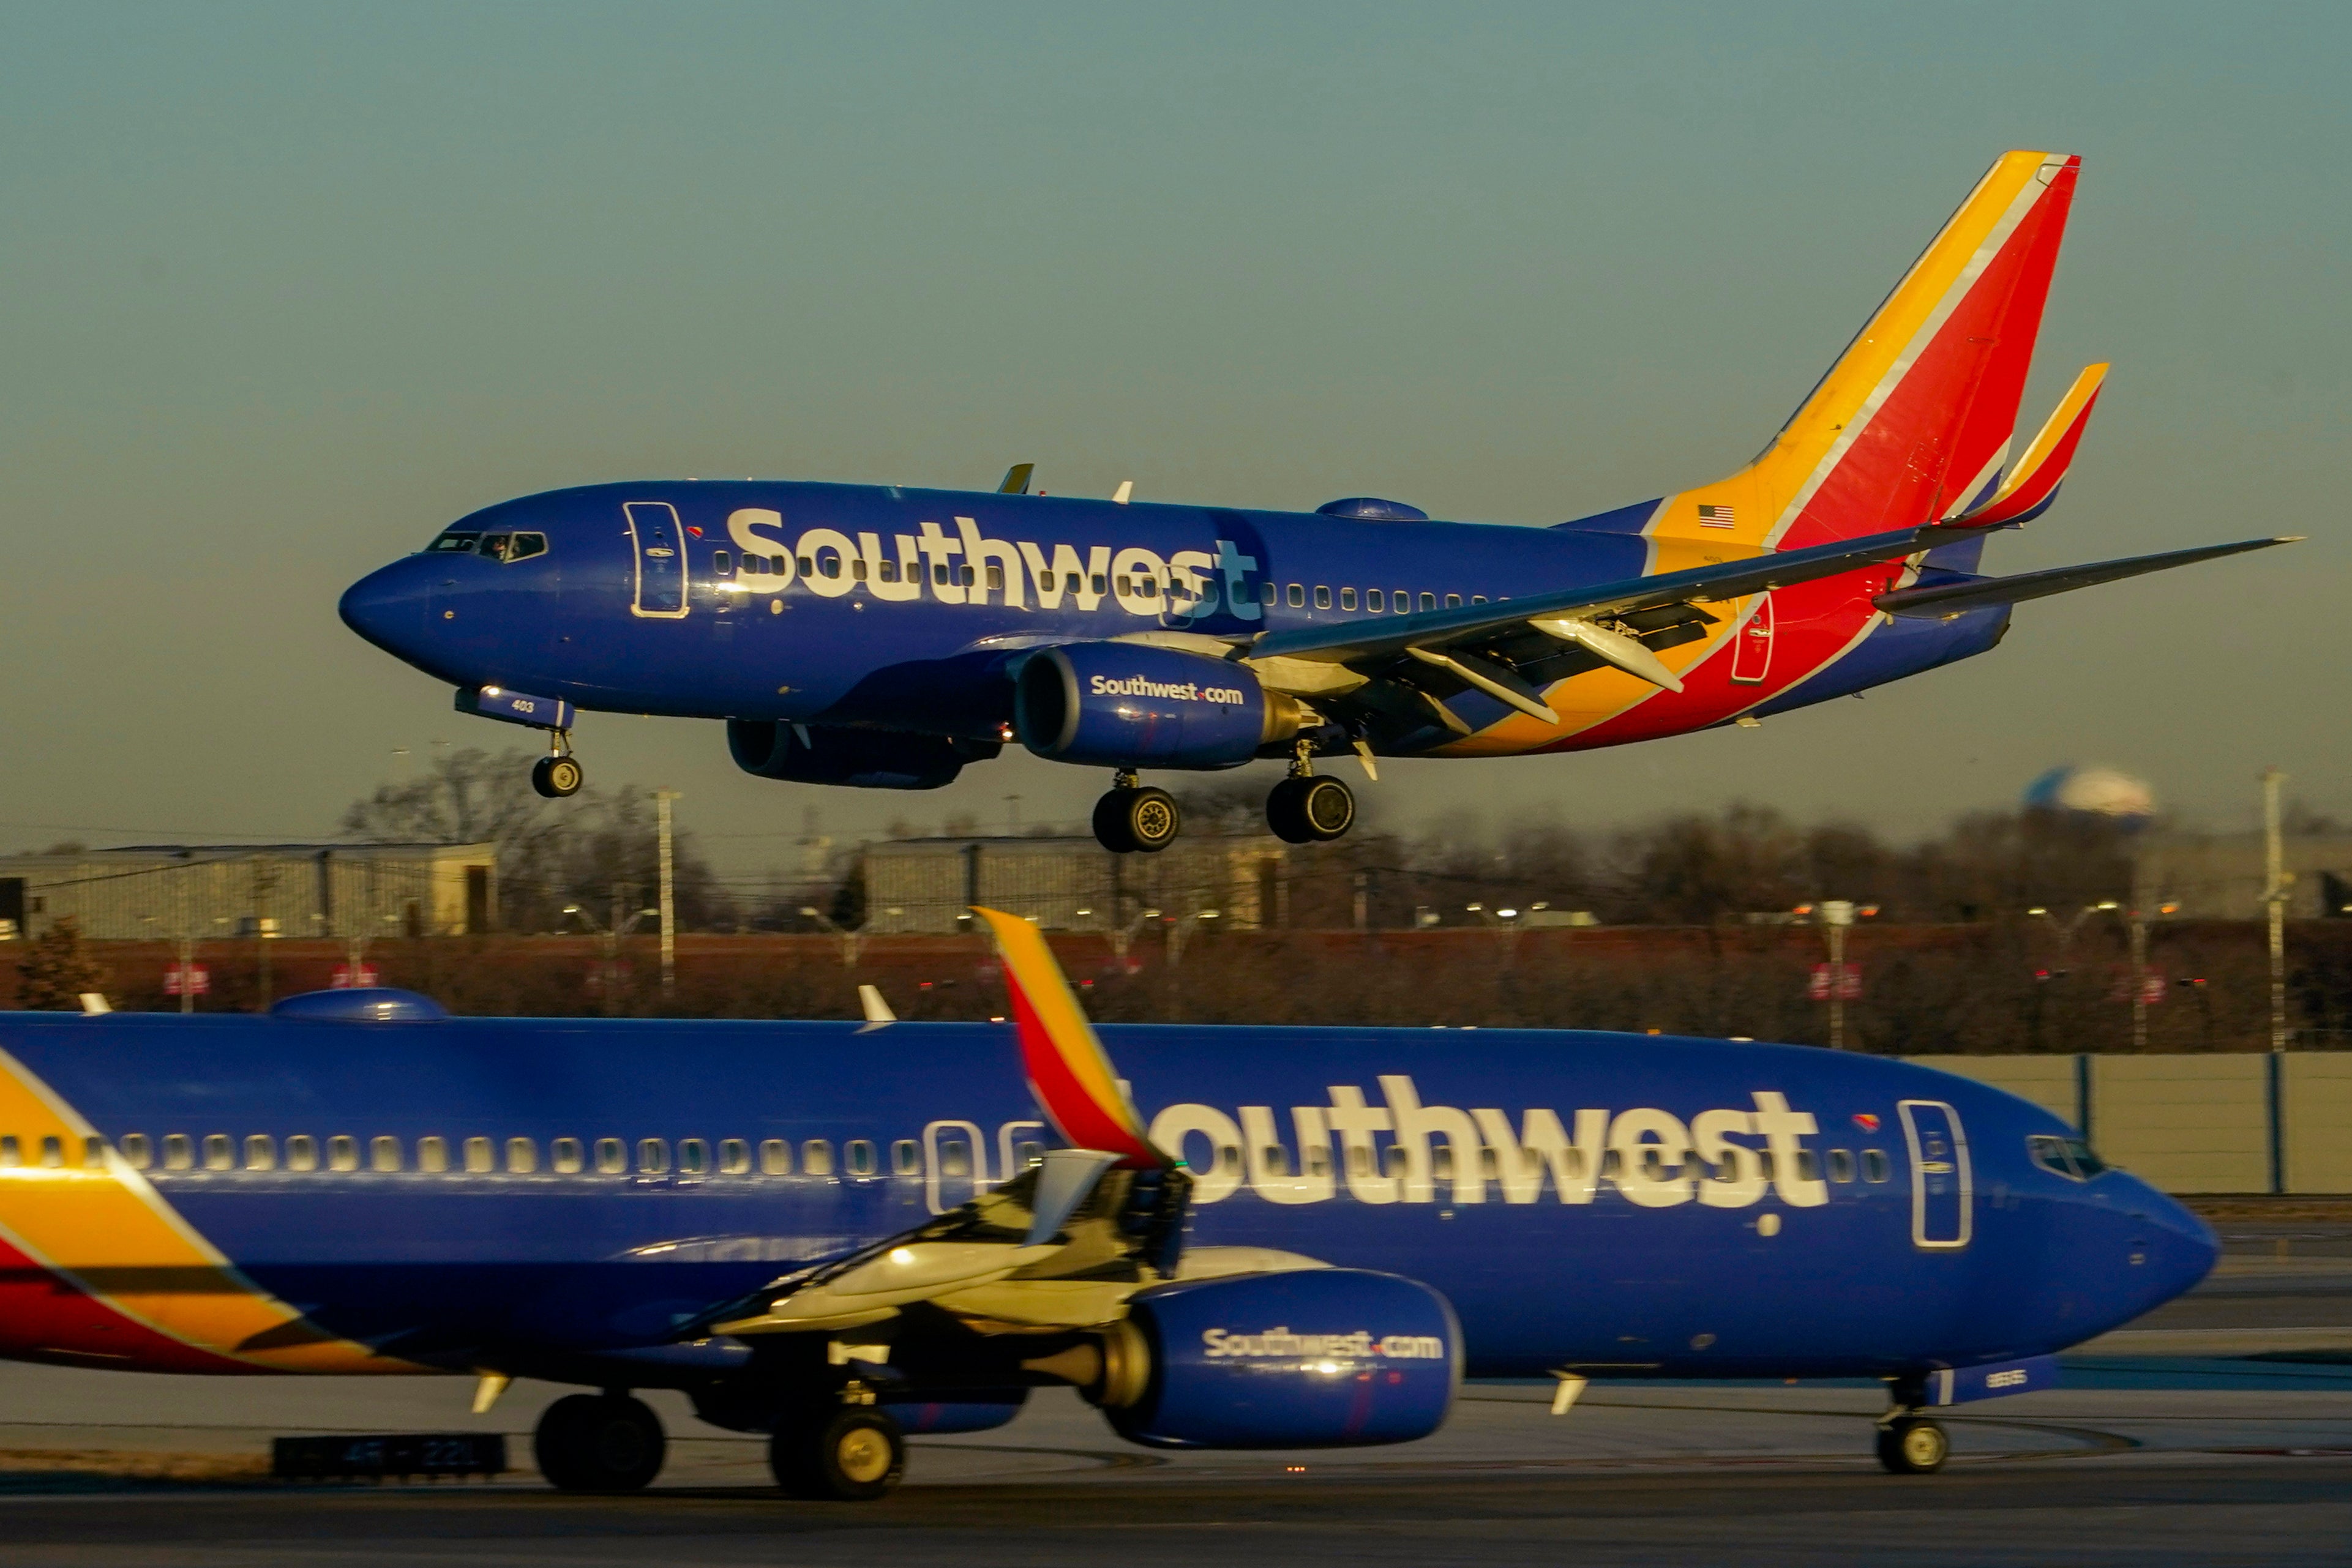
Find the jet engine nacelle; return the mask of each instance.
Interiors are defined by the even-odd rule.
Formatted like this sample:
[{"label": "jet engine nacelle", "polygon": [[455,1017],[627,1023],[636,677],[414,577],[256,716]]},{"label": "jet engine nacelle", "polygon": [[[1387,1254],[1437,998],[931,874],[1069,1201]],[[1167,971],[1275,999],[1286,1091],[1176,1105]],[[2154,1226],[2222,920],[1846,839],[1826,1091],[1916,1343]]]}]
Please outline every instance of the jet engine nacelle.
[{"label": "jet engine nacelle", "polygon": [[727,727],[730,753],[739,767],[757,776],[795,782],[897,789],[931,789],[953,782],[965,762],[993,758],[1002,748],[995,744],[948,737],[818,726],[801,727],[761,721],[730,720]]},{"label": "jet engine nacelle", "polygon": [[1139,643],[1098,641],[1045,648],[1028,657],[1017,675],[1015,696],[1015,730],[1024,745],[1040,757],[1080,764],[1210,769],[1236,766],[1255,758],[1262,747],[1286,740],[1307,722],[1299,703],[1284,694],[1266,692],[1249,669],[1207,655]]},{"label": "jet engine nacelle", "polygon": [[1448,1301],[1432,1288],[1400,1276],[1352,1270],[1310,1270],[1175,1283],[1139,1292],[1130,1300],[1129,1317],[1107,1341],[1100,1399],[1117,1431],[1131,1441],[1162,1448],[1271,1448],[1370,1446],[1418,1439],[1444,1424],[1461,1375],[1460,1328]]}]

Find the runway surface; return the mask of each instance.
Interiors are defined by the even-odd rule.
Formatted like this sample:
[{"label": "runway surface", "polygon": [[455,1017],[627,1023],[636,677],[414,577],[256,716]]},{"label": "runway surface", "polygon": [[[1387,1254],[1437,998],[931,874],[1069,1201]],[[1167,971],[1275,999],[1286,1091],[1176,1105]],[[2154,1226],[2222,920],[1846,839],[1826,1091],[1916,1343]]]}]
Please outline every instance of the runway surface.
[{"label": "runway surface", "polygon": [[[702,1563],[1197,1564],[1207,1559],[1497,1563],[2311,1563],[2352,1562],[2352,1354],[2329,1354],[2334,1338],[2352,1346],[2352,1218],[2217,1220],[2230,1246],[2224,1268],[2197,1293],[2069,1359],[2067,1387],[1950,1412],[1956,1458],[1939,1477],[1891,1479],[1868,1456],[1880,1393],[1864,1385],[1598,1385],[1568,1417],[1549,1416],[1547,1387],[1473,1385],[1439,1437],[1404,1448],[1316,1454],[1154,1454],[1123,1445],[1073,1395],[1041,1395],[1017,1422],[994,1433],[916,1442],[906,1489],[880,1505],[786,1502],[769,1487],[760,1442],[700,1426],[675,1397],[654,1396],[673,1437],[670,1463],[656,1490],[633,1499],[585,1500],[549,1492],[528,1469],[530,1425],[561,1388],[520,1384],[485,1418],[467,1414],[471,1384],[456,1378],[197,1380],[0,1365],[0,1563],[78,1565]],[[520,1470],[498,1482],[289,1489],[263,1479],[268,1437],[278,1433],[503,1430]]]}]

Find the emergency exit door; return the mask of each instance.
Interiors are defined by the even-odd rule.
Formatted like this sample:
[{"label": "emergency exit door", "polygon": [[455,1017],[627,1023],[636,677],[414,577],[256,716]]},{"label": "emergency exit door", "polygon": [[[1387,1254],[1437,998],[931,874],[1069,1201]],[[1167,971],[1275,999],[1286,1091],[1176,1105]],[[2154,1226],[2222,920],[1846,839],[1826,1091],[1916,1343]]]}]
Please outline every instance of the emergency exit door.
[{"label": "emergency exit door", "polygon": [[682,529],[674,508],[667,503],[641,502],[624,504],[635,559],[635,590],[632,612],[640,617],[681,618],[687,614],[687,567]]},{"label": "emergency exit door", "polygon": [[1769,592],[1761,596],[1751,616],[1735,632],[1730,681],[1741,684],[1760,684],[1766,679],[1770,666],[1774,634],[1774,615],[1772,599]]},{"label": "emergency exit door", "polygon": [[1955,1108],[1947,1103],[1904,1100],[1898,1106],[1908,1149],[1913,1198],[1913,1241],[1921,1249],[1957,1249],[1968,1246],[1972,1230],[1972,1177],[1965,1134]]}]

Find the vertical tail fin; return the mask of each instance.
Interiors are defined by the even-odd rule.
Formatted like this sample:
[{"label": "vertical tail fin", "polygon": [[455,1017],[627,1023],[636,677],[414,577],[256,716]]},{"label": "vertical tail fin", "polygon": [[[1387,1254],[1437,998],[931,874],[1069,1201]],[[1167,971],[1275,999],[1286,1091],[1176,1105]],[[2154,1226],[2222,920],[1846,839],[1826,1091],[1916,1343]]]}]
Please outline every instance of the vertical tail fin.
[{"label": "vertical tail fin", "polygon": [[1960,514],[1988,491],[2006,460],[2035,340],[2075,185],[2080,159],[2054,152],[2011,152],[1998,160],[1756,461],[1729,478],[1668,498],[1644,530],[1655,537],[1793,549],[1918,525]]}]

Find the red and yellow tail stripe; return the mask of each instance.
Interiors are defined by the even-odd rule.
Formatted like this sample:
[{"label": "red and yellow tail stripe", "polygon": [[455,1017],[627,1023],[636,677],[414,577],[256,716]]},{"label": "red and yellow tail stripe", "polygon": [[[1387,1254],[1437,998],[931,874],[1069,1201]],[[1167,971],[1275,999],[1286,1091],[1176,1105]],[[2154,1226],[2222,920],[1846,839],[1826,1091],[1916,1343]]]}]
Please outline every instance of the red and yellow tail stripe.
[{"label": "red and yellow tail stripe", "polygon": [[1986,502],[1958,520],[1966,526],[1981,528],[2022,523],[2046,511],[2065,476],[2111,366],[2103,362],[2084,368],[2000,486]]},{"label": "red and yellow tail stripe", "polygon": [[[75,1298],[71,1311],[53,1301],[31,1322],[0,1322],[10,1352],[63,1360],[90,1355],[175,1371],[328,1373],[417,1373],[433,1369],[377,1355],[364,1346],[327,1333],[246,1278],[109,1146],[94,1167],[84,1157],[97,1131],[22,1062],[0,1051],[0,1127],[14,1130],[28,1156],[55,1138],[66,1163],[53,1166],[37,1161],[0,1170],[0,1244],[56,1282],[37,1289],[54,1298],[60,1285]],[[66,1343],[17,1343],[29,1333],[32,1339],[61,1338]]]},{"label": "red and yellow tail stripe", "polygon": [[1150,1143],[1144,1126],[1121,1088],[1116,1073],[1044,937],[1028,920],[977,905],[973,910],[992,930],[1003,961],[1026,1076],[1037,1103],[1065,1139],[1075,1146],[1119,1155],[1122,1167],[1139,1168],[1171,1164]]}]

